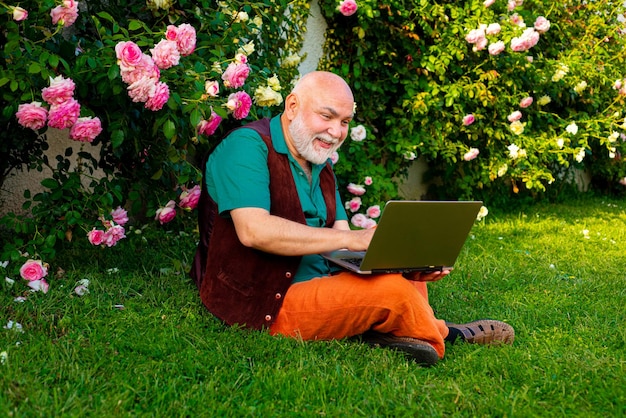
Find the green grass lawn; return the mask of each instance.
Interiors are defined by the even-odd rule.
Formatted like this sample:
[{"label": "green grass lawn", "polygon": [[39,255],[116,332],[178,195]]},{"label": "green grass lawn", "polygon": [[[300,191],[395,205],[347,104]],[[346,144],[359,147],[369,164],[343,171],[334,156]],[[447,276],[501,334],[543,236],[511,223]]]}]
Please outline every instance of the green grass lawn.
[{"label": "green grass lawn", "polygon": [[[491,348],[464,344],[448,345],[446,357],[433,368],[420,368],[400,354],[348,341],[302,342],[224,326],[205,310],[184,271],[193,256],[195,236],[147,228],[141,236],[132,234],[113,248],[72,248],[62,252],[56,262],[66,271],[62,278],[50,278],[49,293],[27,293],[19,277],[11,288],[4,280],[0,285],[0,323],[20,322],[24,332],[0,328],[0,352],[7,352],[0,370],[0,415],[21,417],[40,416],[391,416],[606,417],[626,415],[626,202],[601,198],[588,198],[504,213],[492,213],[474,228],[452,275],[430,286],[430,301],[440,318],[458,322],[487,317],[505,320],[516,328],[515,345]],[[72,292],[79,279],[90,279],[90,293],[80,297]],[[13,301],[19,295],[28,295],[24,303]]]}]

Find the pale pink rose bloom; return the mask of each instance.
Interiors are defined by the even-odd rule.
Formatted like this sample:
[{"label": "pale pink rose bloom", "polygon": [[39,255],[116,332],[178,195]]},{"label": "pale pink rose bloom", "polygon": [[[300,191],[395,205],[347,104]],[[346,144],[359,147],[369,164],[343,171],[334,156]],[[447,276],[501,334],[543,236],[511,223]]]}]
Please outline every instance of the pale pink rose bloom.
[{"label": "pale pink rose bloom", "polygon": [[59,24],[66,27],[71,26],[76,20],[78,16],[78,7],[77,3],[71,1],[65,1],[63,5],[58,6],[53,9],[50,14],[52,19],[52,24],[56,25]]},{"label": "pale pink rose bloom", "polygon": [[505,43],[502,41],[497,41],[497,42],[490,44],[488,48],[489,54],[493,56],[498,55],[504,51],[505,49]]},{"label": "pale pink rose bloom", "polygon": [[31,281],[27,284],[32,290],[33,291],[42,291],[43,293],[47,293],[49,289],[49,285],[44,279],[40,279],[38,280]]},{"label": "pale pink rose bloom", "polygon": [[524,98],[520,101],[519,106],[522,108],[526,108],[530,106],[533,102],[534,98],[529,96]]},{"label": "pale pink rose bloom", "polygon": [[359,213],[358,213],[351,217],[351,221],[352,225],[357,226],[355,227],[363,228],[366,223],[367,219],[366,215]]},{"label": "pale pink rose bloom", "polygon": [[368,186],[372,185],[373,184],[373,180],[372,177],[368,176],[366,176],[364,182],[365,185]]},{"label": "pale pink rose bloom", "polygon": [[119,240],[125,238],[125,228],[120,225],[112,225],[105,233],[103,242],[107,247],[111,247],[116,245]]},{"label": "pale pink rose bloom", "polygon": [[160,70],[168,69],[179,64],[180,58],[180,53],[177,46],[176,42],[165,39],[163,39],[158,43],[150,50],[152,58],[155,63]]},{"label": "pale pink rose bloom", "polygon": [[474,44],[485,38],[485,33],[484,29],[480,28],[478,29],[473,29],[467,34],[465,38],[468,43]]},{"label": "pale pink rose bloom", "polygon": [[507,10],[509,11],[513,11],[515,9],[516,5],[516,1],[514,0],[509,0],[507,6]]},{"label": "pale pink rose bloom", "polygon": [[167,39],[176,41],[178,49],[179,49],[181,56],[187,56],[191,54],[195,50],[196,42],[196,32],[194,27],[189,24],[181,24],[176,28],[176,32],[175,39],[170,39],[171,33],[168,25]]},{"label": "pale pink rose bloom", "polygon": [[197,125],[198,133],[207,136],[213,135],[221,123],[222,119],[218,114],[213,111],[212,112],[209,120],[203,120]]},{"label": "pale pink rose bloom", "polygon": [[523,27],[521,26],[525,24],[523,18],[523,17],[518,14],[519,13],[514,13],[512,16],[511,14],[510,21],[512,25]]},{"label": "pale pink rose bloom", "polygon": [[139,46],[133,42],[129,41],[123,41],[116,44],[115,49],[117,60],[119,66],[124,69],[133,68],[136,66],[140,65],[143,55],[144,55]]},{"label": "pale pink rose bloom", "polygon": [[468,126],[475,122],[475,118],[473,114],[468,114],[463,117],[463,125]]},{"label": "pale pink rose bloom", "polygon": [[75,99],[71,98],[62,103],[53,105],[52,105],[48,113],[48,126],[54,128],[63,129],[72,127],[78,119],[80,114],[80,104]]},{"label": "pale pink rose bloom", "polygon": [[168,223],[174,219],[176,215],[175,204],[174,200],[170,200],[165,206],[160,208],[156,211],[155,220],[158,220],[162,224]]},{"label": "pale pink rose bloom", "polygon": [[43,128],[46,124],[48,113],[47,109],[41,107],[42,103],[40,102],[32,102],[28,104],[20,104],[16,113],[16,117],[18,118],[18,123],[24,127],[36,130]]},{"label": "pale pink rose bloom", "polygon": [[539,39],[539,33],[533,28],[527,28],[520,37],[516,37],[511,40],[511,47],[513,51],[517,52],[521,52],[526,51],[536,45]]},{"label": "pale pink rose bloom", "polygon": [[498,34],[501,30],[501,28],[500,24],[496,23],[492,23],[488,25],[485,31],[486,34],[489,35],[494,35]]},{"label": "pale pink rose bloom", "polygon": [[518,110],[517,110],[508,115],[508,117],[507,118],[509,122],[513,122],[518,121],[522,118],[522,113]]},{"label": "pale pink rose bloom", "polygon": [[248,94],[244,91],[240,91],[230,95],[226,104],[226,106],[232,113],[234,118],[240,120],[245,118],[249,113],[252,104],[252,100]]},{"label": "pale pink rose bloom", "polygon": [[18,21],[22,21],[28,18],[28,11],[24,9],[21,7],[13,7],[12,10],[13,20]]},{"label": "pale pink rose bloom", "polygon": [[465,161],[470,161],[476,158],[479,154],[479,150],[476,148],[470,148],[469,151],[464,154],[463,159]]},{"label": "pale pink rose bloom", "polygon": [[245,64],[248,62],[248,58],[245,54],[241,53],[237,53],[234,58],[234,62],[237,64]]},{"label": "pale pink rose bloom", "polygon": [[621,79],[619,79],[614,82],[613,89],[617,90],[621,89],[623,83]]},{"label": "pale pink rose bloom", "polygon": [[165,104],[169,100],[170,94],[169,86],[163,82],[157,82],[154,89],[149,95],[149,97],[145,104],[145,107],[150,110],[155,111],[162,109]]},{"label": "pale pink rose bloom", "polygon": [[619,183],[624,186],[626,186],[626,177],[625,177],[621,179],[620,179]]},{"label": "pale pink rose bloom", "polygon": [[376,227],[377,224],[375,220],[370,218],[366,218],[363,225],[363,229],[371,229],[375,227]]},{"label": "pale pink rose bloom", "polygon": [[86,234],[89,241],[92,245],[101,245],[104,241],[105,237],[105,233],[104,231],[94,228]]},{"label": "pale pink rose bloom", "polygon": [[367,132],[364,126],[363,125],[360,125],[353,127],[350,132],[350,136],[352,140],[358,142],[362,141],[366,138],[367,134]]},{"label": "pale pink rose bloom", "polygon": [[249,74],[250,70],[249,66],[246,64],[238,64],[233,62],[229,64],[227,68],[222,75],[222,78],[226,87],[235,89],[243,86]]},{"label": "pale pink rose bloom", "polygon": [[126,224],[129,220],[127,211],[121,207],[118,206],[118,208],[114,210],[111,211],[110,214],[112,218],[115,223],[122,226]]},{"label": "pale pink rose bloom", "polygon": [[341,1],[337,9],[339,10],[342,15],[346,16],[350,16],[357,12],[358,6],[355,0],[345,0]]},{"label": "pale pink rose bloom", "polygon": [[75,287],[74,292],[79,296],[83,296],[88,293],[89,293],[88,287],[84,285],[79,285]]},{"label": "pale pink rose bloom", "polygon": [[178,28],[173,25],[169,25],[166,27],[165,38],[172,41],[176,41],[177,40],[178,32]]},{"label": "pale pink rose bloom", "polygon": [[131,98],[133,102],[145,102],[149,99],[151,95],[154,95],[156,88],[157,80],[151,77],[144,77],[129,85],[127,89],[129,97]]},{"label": "pale pink rose bloom", "polygon": [[82,142],[87,142],[91,143],[102,131],[101,120],[97,117],[94,118],[90,117],[83,117],[77,119],[76,123],[71,127],[69,135],[70,139]]},{"label": "pale pink rose bloom", "polygon": [[43,88],[42,91],[42,97],[49,105],[59,104],[64,102],[73,97],[75,88],[75,84],[72,79],[66,79],[60,75],[55,78],[51,78],[49,87]]},{"label": "pale pink rose bloom", "polygon": [[473,49],[475,51],[479,51],[485,49],[485,47],[487,47],[488,42],[487,38],[480,38],[475,44],[475,45]]},{"label": "pale pink rose bloom", "polygon": [[379,217],[381,213],[380,206],[378,205],[372,205],[374,206],[370,206],[366,211],[367,216],[371,218],[377,218]]},{"label": "pale pink rose bloom", "polygon": [[216,81],[206,81],[205,84],[205,91],[209,96],[213,97],[217,97],[219,94],[219,83]]},{"label": "pale pink rose bloom", "polygon": [[333,152],[330,158],[333,165],[337,163],[339,160],[339,155],[337,151]]},{"label": "pale pink rose bloom", "polygon": [[363,195],[366,191],[364,187],[363,186],[352,183],[351,183],[347,185],[347,190],[351,193],[357,196],[359,196]]},{"label": "pale pink rose bloom", "polygon": [[546,17],[540,16],[539,16],[534,23],[534,27],[538,33],[544,33],[548,31],[550,27],[550,21],[545,18]]},{"label": "pale pink rose bloom", "polygon": [[201,190],[199,185],[195,185],[192,189],[183,191],[180,196],[179,207],[183,208],[182,209],[190,211],[196,208],[201,194]]},{"label": "pale pink rose bloom", "polygon": [[495,3],[495,0],[485,0],[483,4],[484,4],[485,7],[489,7]]},{"label": "pale pink rose bloom", "polygon": [[359,197],[355,197],[350,200],[351,201],[346,202],[346,208],[350,210],[352,213],[357,212],[360,208],[362,204],[361,198]]},{"label": "pale pink rose bloom", "polygon": [[138,81],[143,78],[153,78],[157,81],[160,77],[160,71],[150,56],[143,53],[138,64],[132,67],[120,67],[122,79],[124,82],[130,85]]},{"label": "pale pink rose bloom", "polygon": [[24,279],[28,281],[36,281],[41,279],[47,275],[47,266],[43,264],[40,260],[29,259],[21,266],[20,271],[20,276]]}]

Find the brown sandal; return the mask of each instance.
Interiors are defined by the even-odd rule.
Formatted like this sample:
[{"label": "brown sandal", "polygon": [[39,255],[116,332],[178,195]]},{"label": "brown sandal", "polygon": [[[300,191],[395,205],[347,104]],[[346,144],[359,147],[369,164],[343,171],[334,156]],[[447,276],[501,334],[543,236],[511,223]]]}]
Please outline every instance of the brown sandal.
[{"label": "brown sandal", "polygon": [[512,326],[501,321],[487,319],[483,319],[463,324],[446,323],[447,327],[457,329],[463,337],[464,341],[477,344],[488,345],[513,344],[515,333]]}]

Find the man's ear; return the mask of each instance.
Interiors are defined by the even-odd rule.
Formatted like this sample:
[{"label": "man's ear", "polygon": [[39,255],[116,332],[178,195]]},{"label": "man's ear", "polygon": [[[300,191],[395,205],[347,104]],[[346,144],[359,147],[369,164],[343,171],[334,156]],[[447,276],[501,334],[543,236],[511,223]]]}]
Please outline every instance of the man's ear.
[{"label": "man's ear", "polygon": [[293,120],[295,117],[299,106],[299,102],[298,98],[294,93],[290,93],[285,99],[285,103],[284,112],[288,120]]}]

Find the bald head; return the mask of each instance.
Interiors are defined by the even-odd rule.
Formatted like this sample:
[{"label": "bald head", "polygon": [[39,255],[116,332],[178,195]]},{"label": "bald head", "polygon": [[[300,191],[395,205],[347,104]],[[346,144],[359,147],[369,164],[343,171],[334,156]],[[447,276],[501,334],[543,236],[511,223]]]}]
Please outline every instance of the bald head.
[{"label": "bald head", "polygon": [[306,74],[297,82],[292,92],[296,94],[300,97],[305,97],[306,95],[313,94],[317,95],[322,94],[326,94],[334,96],[338,98],[347,100],[354,102],[353,94],[350,88],[343,78],[331,72],[319,71],[316,71]]}]

